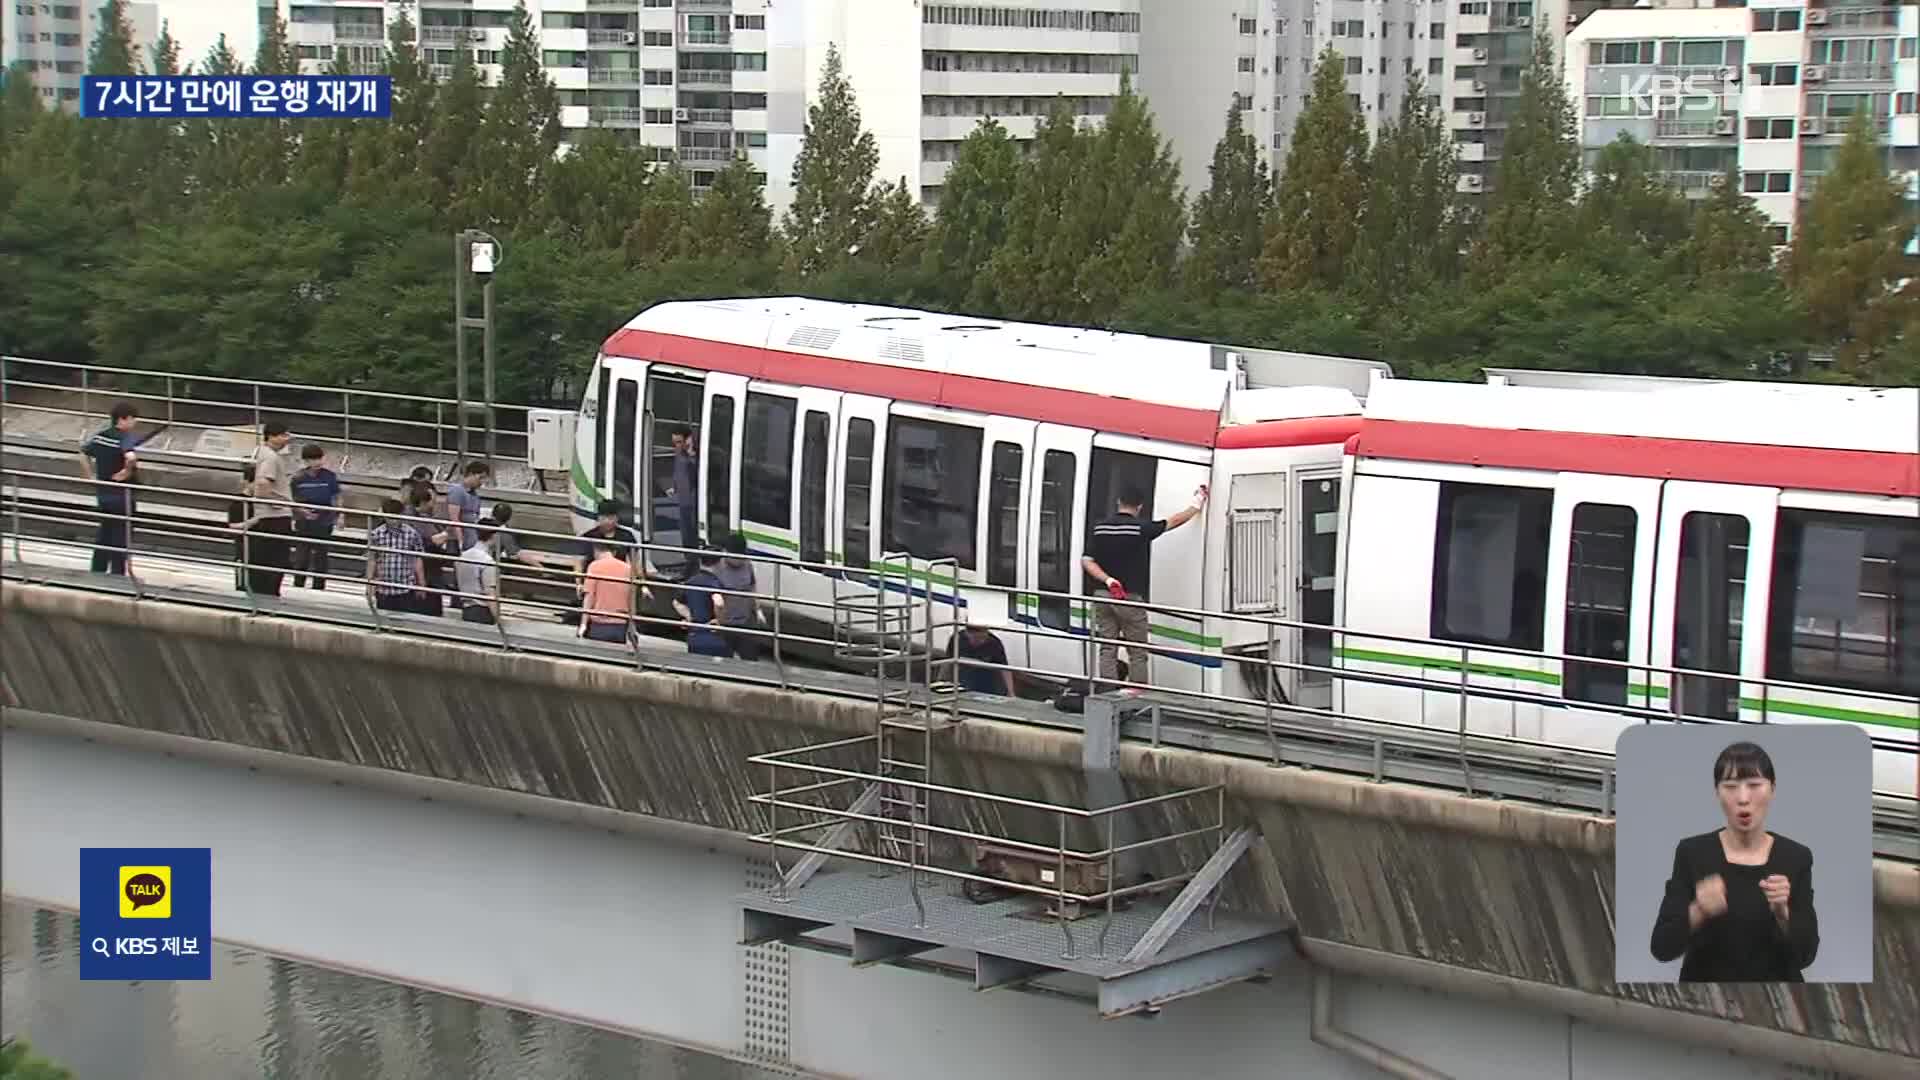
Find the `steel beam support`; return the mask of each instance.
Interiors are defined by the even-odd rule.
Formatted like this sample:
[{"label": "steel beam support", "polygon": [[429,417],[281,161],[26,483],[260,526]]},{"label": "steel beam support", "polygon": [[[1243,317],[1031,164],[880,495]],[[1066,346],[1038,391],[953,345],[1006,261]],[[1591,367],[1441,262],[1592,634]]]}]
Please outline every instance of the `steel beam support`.
[{"label": "steel beam support", "polygon": [[831,923],[745,908],[743,912],[743,933],[739,944],[746,946],[757,946],[785,940],[816,930],[830,927]]},{"label": "steel beam support", "polygon": [[1256,834],[1252,826],[1244,826],[1234,832],[1209,859],[1142,936],[1125,957],[1126,963],[1143,963],[1151,960],[1186,922],[1198,907],[1222,882],[1229,871],[1250,846]]},{"label": "steel beam support", "polygon": [[1295,960],[1296,955],[1288,933],[1278,932],[1166,961],[1129,973],[1099,981],[1098,1006],[1102,1018],[1116,1018],[1159,1007],[1170,1002],[1230,984],[1276,973]]},{"label": "steel beam support", "polygon": [[976,973],[974,989],[980,991],[1017,987],[1056,971],[1045,966],[983,953],[976,955]]},{"label": "steel beam support", "polygon": [[855,967],[864,967],[885,963],[931,951],[940,947],[936,943],[920,941],[857,928],[853,930],[852,962]]},{"label": "steel beam support", "polygon": [[[826,850],[814,850],[806,853],[788,872],[782,886],[789,892],[801,888],[825,863],[830,856]],[[818,848],[837,850],[854,834],[862,823],[855,819],[846,819],[833,826],[818,843]],[[850,814],[874,814],[881,795],[880,784],[874,783],[868,785],[847,809]]]}]

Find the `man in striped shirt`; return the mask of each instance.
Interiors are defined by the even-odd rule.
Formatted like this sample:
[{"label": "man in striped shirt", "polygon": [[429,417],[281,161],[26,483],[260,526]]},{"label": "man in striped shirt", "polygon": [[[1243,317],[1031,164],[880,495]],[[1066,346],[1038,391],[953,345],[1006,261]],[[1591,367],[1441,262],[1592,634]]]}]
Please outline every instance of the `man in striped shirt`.
[{"label": "man in striped shirt", "polygon": [[[1103,590],[1115,600],[1145,602],[1152,542],[1167,531],[1185,524],[1199,513],[1208,495],[1205,484],[1196,490],[1194,503],[1168,518],[1148,521],[1141,519],[1146,496],[1135,487],[1124,487],[1117,498],[1117,513],[1094,524],[1082,565],[1092,584],[1090,594]],[[1148,663],[1149,614],[1146,608],[1097,602],[1093,606],[1095,638],[1103,639],[1099,644],[1096,692],[1113,687],[1118,677],[1119,641],[1128,643],[1130,683],[1150,683]]]}]

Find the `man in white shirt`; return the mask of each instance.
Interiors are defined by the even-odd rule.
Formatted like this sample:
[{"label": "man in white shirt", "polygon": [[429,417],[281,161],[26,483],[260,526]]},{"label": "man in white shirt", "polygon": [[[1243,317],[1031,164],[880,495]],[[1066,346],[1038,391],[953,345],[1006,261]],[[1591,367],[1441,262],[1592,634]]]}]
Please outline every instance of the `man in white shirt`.
[{"label": "man in white shirt", "polygon": [[463,602],[463,621],[490,624],[498,623],[498,569],[493,549],[494,529],[481,526],[472,530],[475,536],[473,543],[463,551],[456,567],[457,586]]},{"label": "man in white shirt", "polygon": [[262,442],[256,449],[251,463],[254,469],[252,516],[231,526],[250,534],[245,539],[249,592],[278,597],[281,592],[282,577],[290,562],[293,522],[291,470],[283,455],[291,439],[289,428],[285,421],[273,420],[264,424]]}]

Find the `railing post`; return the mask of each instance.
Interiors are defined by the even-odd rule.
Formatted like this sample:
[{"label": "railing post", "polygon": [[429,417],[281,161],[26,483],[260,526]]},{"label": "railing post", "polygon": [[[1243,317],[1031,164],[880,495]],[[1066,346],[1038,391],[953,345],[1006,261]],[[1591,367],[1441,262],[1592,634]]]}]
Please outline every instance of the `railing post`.
[{"label": "railing post", "polygon": [[261,402],[260,385],[256,380],[250,384],[252,401],[251,408],[251,419],[254,436],[259,440],[262,436]]},{"label": "railing post", "polygon": [[80,370],[80,384],[82,400],[82,416],[91,416],[91,399],[89,369],[83,366]]},{"label": "railing post", "polygon": [[781,585],[782,581],[781,564],[778,560],[773,562],[773,583],[774,599],[772,623],[772,653],[782,689],[788,689],[787,676],[782,649],[781,622],[781,611],[783,606]]},{"label": "railing post", "polygon": [[504,625],[504,608],[502,602],[502,587],[500,569],[497,557],[495,557],[490,594],[492,605],[492,614],[502,649],[510,652],[511,647]]},{"label": "railing post", "polygon": [[345,390],[342,394],[343,403],[342,462],[343,466],[351,457],[353,447],[351,431],[352,416],[351,411],[352,390]]},{"label": "railing post", "polygon": [[780,864],[778,841],[779,829],[778,825],[779,793],[777,785],[777,764],[769,760],[768,764],[769,786],[769,860],[776,882],[775,899],[784,902],[790,899],[785,880],[785,875]]},{"label": "railing post", "polygon": [[375,528],[375,517],[369,513],[366,522],[363,561],[363,572],[366,602],[374,619],[376,630],[383,632],[387,629],[382,611],[378,605],[375,583],[377,554],[372,535]]},{"label": "railing post", "polygon": [[248,597],[250,613],[257,614],[259,610],[258,598],[253,588],[252,571],[252,559],[253,527],[244,524],[241,533],[241,577],[244,586],[243,590]]},{"label": "railing post", "polygon": [[1058,840],[1056,864],[1056,912],[1067,946],[1062,956],[1067,959],[1076,958],[1077,954],[1066,906],[1066,874],[1067,822],[1065,813],[1056,811],[1058,826]]},{"label": "railing post", "polygon": [[123,532],[121,539],[123,567],[127,576],[134,586],[136,599],[144,599],[144,589],[132,566],[133,542],[133,518],[132,514],[133,492],[131,482],[122,488],[122,505],[121,509]]},{"label": "railing post", "polygon": [[174,422],[175,418],[174,407],[175,403],[174,384],[174,374],[168,373],[165,378],[166,411],[167,423],[170,428]]},{"label": "railing post", "polygon": [[1273,702],[1277,672],[1274,666],[1276,643],[1275,622],[1269,617],[1266,621],[1267,633],[1267,646],[1262,667],[1262,676],[1266,684],[1262,689],[1262,697],[1265,703],[1265,724],[1270,756],[1270,764],[1277,766],[1281,763],[1279,747],[1273,724]]},{"label": "railing post", "polygon": [[1474,793],[1472,778],[1465,747],[1469,710],[1469,648],[1463,644],[1460,648],[1459,702],[1457,746],[1466,794],[1471,797]]},{"label": "railing post", "polygon": [[1107,827],[1106,832],[1105,873],[1106,913],[1096,944],[1096,956],[1102,958],[1106,957],[1105,946],[1110,930],[1115,911],[1115,882],[1114,875],[1115,853],[1115,825],[1116,815],[1109,813],[1105,817]]},{"label": "railing post", "polygon": [[916,789],[907,789],[915,792],[908,801],[909,827],[907,837],[907,845],[909,849],[909,889],[916,911],[915,929],[923,928],[927,925],[925,905],[920,893],[919,880],[919,852],[921,837],[919,826],[919,800],[920,792]]}]

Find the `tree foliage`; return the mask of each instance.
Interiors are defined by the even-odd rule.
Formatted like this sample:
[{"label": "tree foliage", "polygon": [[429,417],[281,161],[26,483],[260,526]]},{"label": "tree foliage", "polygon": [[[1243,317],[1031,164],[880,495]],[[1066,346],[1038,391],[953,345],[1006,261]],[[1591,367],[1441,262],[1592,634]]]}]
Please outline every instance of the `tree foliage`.
[{"label": "tree foliage", "polygon": [[1366,129],[1348,94],[1342,55],[1328,45],[1316,63],[1307,100],[1299,116],[1275,198],[1275,206],[1260,263],[1260,278],[1268,289],[1335,288],[1343,280],[1347,263],[1357,242],[1368,150]]},{"label": "tree foliage", "polygon": [[945,285],[943,299],[953,306],[985,310],[993,304],[992,278],[984,272],[992,256],[1006,241],[1021,168],[1020,149],[1000,122],[988,116],[962,142],[945,178],[927,249],[928,269],[941,277]]},{"label": "tree foliage", "polygon": [[1520,93],[1508,123],[1484,225],[1472,252],[1471,267],[1478,282],[1488,282],[1539,255],[1555,255],[1565,249],[1570,239],[1568,209],[1580,187],[1581,163],[1576,116],[1548,30],[1537,30],[1530,62],[1522,73]]},{"label": "tree foliage", "polygon": [[1357,246],[1348,262],[1345,275],[1374,303],[1386,305],[1396,296],[1454,281],[1458,271],[1459,252],[1464,233],[1464,215],[1457,196],[1457,151],[1440,110],[1428,101],[1424,84],[1417,75],[1410,80],[1399,116],[1382,124],[1368,163]]},{"label": "tree foliage", "polygon": [[845,75],[838,50],[830,44],[813,105],[809,107],[802,146],[792,170],[793,199],[784,220],[789,272],[804,278],[844,265],[852,251],[873,228],[874,203],[872,187],[879,152],[873,135],[863,129],[853,89]]},{"label": "tree foliage", "polygon": [[1242,107],[1237,99],[1228,110],[1226,128],[1215,149],[1209,169],[1210,186],[1194,202],[1189,250],[1183,268],[1186,285],[1197,291],[1251,288],[1255,281],[1264,228],[1271,209],[1272,187],[1270,172],[1256,140],[1244,127]]}]

